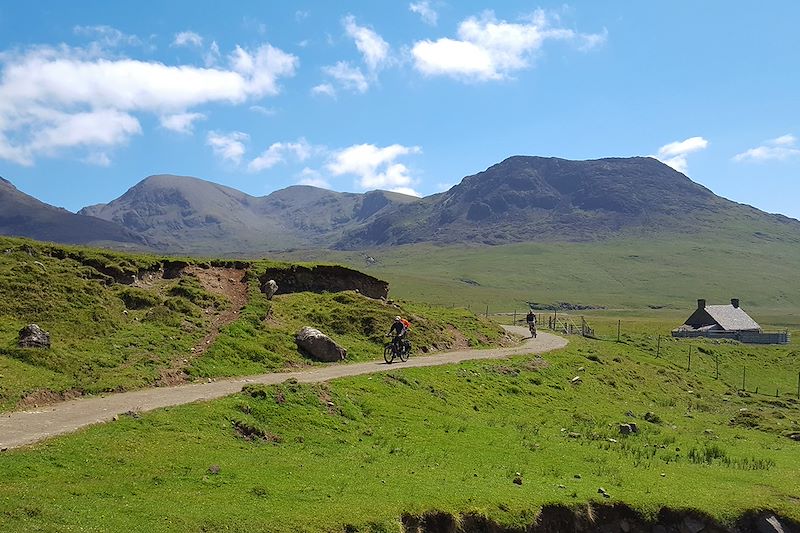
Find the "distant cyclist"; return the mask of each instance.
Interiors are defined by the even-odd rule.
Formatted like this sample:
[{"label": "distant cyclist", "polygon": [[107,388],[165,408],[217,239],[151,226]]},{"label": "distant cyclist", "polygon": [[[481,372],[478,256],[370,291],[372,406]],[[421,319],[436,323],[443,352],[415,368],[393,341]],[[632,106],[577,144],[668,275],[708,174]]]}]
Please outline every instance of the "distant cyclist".
[{"label": "distant cyclist", "polygon": [[392,342],[398,344],[399,349],[401,346],[403,350],[408,350],[410,347],[410,343],[406,337],[411,324],[406,320],[399,316],[396,316],[388,334],[393,337]]},{"label": "distant cyclist", "polygon": [[531,337],[534,338],[537,336],[536,327],[536,316],[531,308],[526,317],[526,321],[528,325],[529,329],[531,333]]}]

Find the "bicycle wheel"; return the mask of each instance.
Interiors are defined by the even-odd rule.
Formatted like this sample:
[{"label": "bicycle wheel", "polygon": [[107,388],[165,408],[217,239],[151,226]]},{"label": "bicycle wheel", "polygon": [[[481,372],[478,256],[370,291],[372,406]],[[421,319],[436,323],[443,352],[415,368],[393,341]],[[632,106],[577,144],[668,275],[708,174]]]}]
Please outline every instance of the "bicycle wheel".
[{"label": "bicycle wheel", "polygon": [[402,362],[406,362],[408,360],[410,353],[411,349],[410,342],[409,344],[405,344],[400,347],[399,353],[399,357]]},{"label": "bicycle wheel", "polygon": [[393,345],[390,343],[385,346],[384,351],[384,359],[387,364],[391,364],[393,362],[394,356],[394,352]]}]

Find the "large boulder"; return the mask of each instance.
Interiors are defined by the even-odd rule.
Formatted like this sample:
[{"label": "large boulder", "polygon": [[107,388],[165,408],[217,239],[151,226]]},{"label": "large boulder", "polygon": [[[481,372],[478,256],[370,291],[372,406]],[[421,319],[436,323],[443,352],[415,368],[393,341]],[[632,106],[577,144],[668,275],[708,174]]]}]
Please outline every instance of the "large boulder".
[{"label": "large boulder", "polygon": [[330,362],[339,361],[345,358],[347,351],[326,335],[314,328],[306,326],[299,331],[296,335],[295,341],[299,349],[318,361]]},{"label": "large boulder", "polygon": [[22,348],[39,348],[46,349],[50,348],[51,342],[49,333],[43,330],[36,324],[29,324],[21,329],[19,333],[18,346]]},{"label": "large boulder", "polygon": [[261,292],[266,295],[267,299],[271,300],[278,290],[278,286],[276,282],[272,279],[270,279],[262,284],[261,288]]}]

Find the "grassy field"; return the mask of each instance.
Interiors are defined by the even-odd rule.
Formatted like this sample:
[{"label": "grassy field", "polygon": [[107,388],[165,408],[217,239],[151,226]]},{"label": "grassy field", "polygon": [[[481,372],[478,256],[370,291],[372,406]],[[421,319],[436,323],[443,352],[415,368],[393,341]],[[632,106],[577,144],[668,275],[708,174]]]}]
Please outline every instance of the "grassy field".
[{"label": "grassy field", "polygon": [[[435,247],[427,245],[405,246],[372,250],[366,253],[326,251],[324,257],[344,263],[391,282],[391,295],[416,301],[467,307],[482,313],[488,305],[490,312],[527,309],[527,302],[550,304],[559,302],[616,309],[649,310],[653,308],[692,311],[697,298],[705,298],[710,303],[727,303],[733,297],[739,297],[744,308],[784,320],[788,318],[800,328],[800,285],[790,281],[797,277],[800,260],[800,247],[795,243],[768,240],[754,236],[743,240],[706,235],[688,235],[681,239],[628,239],[583,243],[532,243],[497,246],[457,246]],[[319,255],[312,252],[295,252],[284,257],[314,259]]]},{"label": "grassy field", "polygon": [[[229,299],[204,287],[194,274],[167,279],[159,276],[164,262],[178,260],[144,255],[140,256],[4,238],[0,240],[0,411],[43,404],[61,398],[169,384],[179,380],[252,374],[290,369],[317,364],[297,351],[293,335],[307,324],[321,329],[348,350],[348,362],[381,359],[385,333],[397,313],[410,317],[413,324],[413,340],[419,350],[433,352],[463,342],[478,346],[497,342],[504,335],[498,326],[461,309],[444,309],[404,301],[388,305],[351,292],[321,294],[303,293],[282,295],[269,302],[259,289],[258,274],[277,263],[262,260],[249,263],[205,260],[185,260],[189,265],[240,267],[249,297],[241,310],[210,339],[217,318],[232,307]],[[52,346],[50,350],[22,349],[16,347],[19,329],[32,321],[51,333]],[[146,283],[128,284],[133,275],[144,279]]]},{"label": "grassy field", "polygon": [[[544,504],[561,503],[570,506],[623,502],[650,517],[662,507],[699,510],[727,523],[747,510],[768,509],[800,521],[800,444],[787,436],[800,430],[800,404],[792,392],[777,396],[739,392],[737,382],[715,377],[713,369],[699,364],[687,370],[680,356],[685,345],[677,340],[655,358],[647,324],[630,331],[621,342],[572,338],[568,348],[545,356],[421,369],[398,369],[389,374],[343,379],[327,384],[305,385],[289,382],[276,386],[254,386],[225,399],[127,417],[28,448],[0,454],[0,530],[10,531],[398,531],[401,513],[420,513],[434,509],[455,514],[475,512],[507,525],[529,525]],[[764,376],[798,375],[798,345],[781,348],[733,346],[695,340],[695,347],[721,354],[734,369],[744,359],[755,362]],[[620,434],[621,423],[636,423],[638,433]]]}]

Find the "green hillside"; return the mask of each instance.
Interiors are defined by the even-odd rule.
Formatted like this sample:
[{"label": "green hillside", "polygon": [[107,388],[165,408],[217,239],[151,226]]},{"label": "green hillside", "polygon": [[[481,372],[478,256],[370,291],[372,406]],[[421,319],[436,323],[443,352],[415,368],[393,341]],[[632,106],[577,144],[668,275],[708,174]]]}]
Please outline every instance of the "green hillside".
[{"label": "green hillside", "polygon": [[[426,305],[398,302],[390,306],[351,291],[336,293],[303,293],[280,295],[269,301],[260,291],[259,275],[269,268],[288,268],[292,265],[265,261],[236,261],[166,258],[46,244],[22,239],[0,238],[0,410],[39,405],[75,396],[186,382],[201,379],[295,369],[316,364],[297,350],[294,334],[306,324],[319,328],[348,350],[348,362],[381,359],[385,333],[397,313],[411,318],[416,348],[434,353],[463,340],[453,332],[464,330],[473,346],[496,342],[503,334],[498,326],[460,309],[437,309]],[[52,335],[52,347],[48,351],[16,347],[20,328],[34,322]]]},{"label": "green hillside", "polygon": [[323,257],[347,264],[381,278],[392,280],[391,296],[446,305],[465,306],[483,313],[488,305],[490,312],[527,309],[526,301],[547,305],[560,302],[613,309],[675,310],[679,315],[694,308],[697,297],[724,304],[732,297],[739,297],[744,308],[800,325],[800,286],[795,281],[800,263],[800,247],[795,243],[762,238],[751,234],[746,238],[734,238],[709,234],[689,235],[678,238],[629,238],[598,242],[529,243],[497,246],[435,246],[423,244],[355,252],[293,252],[280,257],[306,260]]},{"label": "green hillside", "polygon": [[[744,347],[734,343],[695,341],[696,359],[690,371],[684,363],[685,342],[668,341],[657,358],[651,323],[639,323],[621,342],[572,338],[567,348],[541,358],[527,357],[423,369],[399,369],[389,374],[336,380],[328,384],[306,385],[290,382],[275,386],[253,386],[229,398],[128,417],[25,449],[0,453],[0,526],[7,532],[87,530],[118,531],[401,531],[401,518],[437,511],[441,515],[481,517],[509,528],[531,526],[544,506],[566,506],[585,518],[601,514],[602,505],[629,505],[642,519],[655,519],[664,508],[706,516],[728,527],[748,511],[767,509],[800,522],[799,443],[788,437],[800,433],[800,405],[791,387],[800,363],[797,343],[789,347]],[[758,368],[759,378],[789,386],[776,396],[739,391],[735,369],[742,363]],[[724,361],[719,380],[711,362],[716,355]],[[636,433],[621,435],[620,424],[634,424]]]}]

